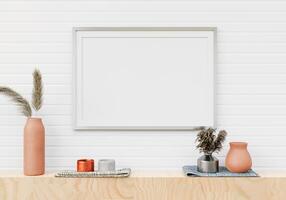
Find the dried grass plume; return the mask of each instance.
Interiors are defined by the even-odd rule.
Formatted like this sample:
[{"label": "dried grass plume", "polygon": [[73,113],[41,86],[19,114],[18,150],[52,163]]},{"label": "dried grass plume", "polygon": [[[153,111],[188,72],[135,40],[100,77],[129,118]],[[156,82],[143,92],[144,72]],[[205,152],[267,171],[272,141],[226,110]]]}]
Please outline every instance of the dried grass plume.
[{"label": "dried grass plume", "polygon": [[20,94],[8,87],[4,87],[0,86],[0,94],[2,94],[11,98],[11,100],[15,102],[20,108],[21,112],[27,117],[30,117],[32,114],[32,110],[30,105],[27,100],[20,95]]},{"label": "dried grass plume", "polygon": [[43,91],[42,76],[39,70],[37,69],[35,69],[33,73],[33,86],[32,101],[32,105],[35,110],[36,111],[40,110],[40,109],[42,106],[43,99],[42,101]]},{"label": "dried grass plume", "polygon": [[200,131],[197,135],[196,143],[197,141],[198,143],[196,147],[199,149],[200,153],[202,152],[210,155],[215,152],[219,152],[222,148],[222,145],[225,140],[226,136],[227,136],[227,132],[224,130],[219,131],[219,132],[216,137],[216,134],[215,136],[216,129],[210,128],[206,129],[204,129]]}]

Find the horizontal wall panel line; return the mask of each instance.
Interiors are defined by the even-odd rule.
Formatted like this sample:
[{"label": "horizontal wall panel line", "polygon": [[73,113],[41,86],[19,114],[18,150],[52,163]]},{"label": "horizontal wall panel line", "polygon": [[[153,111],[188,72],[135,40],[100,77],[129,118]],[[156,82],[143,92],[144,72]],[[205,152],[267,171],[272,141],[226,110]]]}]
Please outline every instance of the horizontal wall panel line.
[{"label": "horizontal wall panel line", "polygon": [[[246,52],[248,53],[240,52],[231,52],[225,51],[217,54],[218,56],[233,55],[245,55],[249,56],[253,55],[257,56],[273,56],[271,55],[280,56],[285,56],[285,53],[283,52],[273,52],[269,53],[265,52]],[[9,53],[11,52],[0,52],[0,56],[11,55],[15,56],[20,55],[36,55],[34,56],[43,55],[57,55],[70,56],[72,52],[71,51],[69,52],[18,52],[20,53],[15,52]],[[285,43],[286,45],[286,42]]]},{"label": "horizontal wall panel line", "polygon": [[[173,152],[175,148],[180,150],[184,149],[188,149],[191,155],[192,152],[196,152],[192,147],[191,149],[192,145],[194,148],[194,144],[190,143],[189,145],[185,144],[180,144],[174,145],[176,144],[161,144],[155,145],[157,144],[149,145],[140,145],[142,149],[138,149],[144,151],[146,147],[149,148],[157,147],[153,150],[158,150],[163,147],[172,150]],[[88,149],[95,148],[95,150],[102,149],[106,149],[104,150],[108,151],[108,149],[113,149],[117,151],[119,149],[123,150],[122,149],[127,151],[132,149],[133,152],[135,148],[136,147],[140,144],[134,145],[127,144],[117,145],[109,145],[103,144],[101,145],[96,143],[93,145],[85,145],[85,149],[90,148]],[[262,150],[260,149],[268,150],[266,149],[272,150],[273,145],[275,145],[276,149],[274,150],[280,150],[286,146],[282,144],[277,145],[272,143],[273,144],[265,144],[267,141],[265,143],[260,145],[250,144],[252,150],[257,150],[255,149]],[[77,145],[71,145],[64,143],[60,145],[60,148],[68,148],[72,147],[77,148],[80,150],[85,150],[82,148],[83,149],[78,148],[83,146]],[[49,152],[51,148],[58,149],[59,149],[59,145],[48,145],[47,142],[45,147]],[[4,149],[11,148],[9,147],[15,148],[19,148],[19,145],[6,145],[4,144],[0,146]],[[228,148],[226,144],[225,146],[227,148]],[[286,149],[283,149],[283,151],[286,150]],[[263,157],[265,156],[260,156]]]},{"label": "horizontal wall panel line", "polygon": [[[7,14],[20,15],[54,15],[52,14],[61,15],[65,15],[69,14],[73,15],[84,14],[82,15],[91,14],[136,14],[134,15],[141,14],[171,14],[169,15],[194,14],[192,15],[198,14],[211,15],[209,14],[216,15],[243,15],[245,18],[245,15],[285,15],[286,8],[286,4],[284,10],[282,9],[274,11],[260,10],[261,11],[253,10],[243,10],[231,11],[227,10],[223,11],[207,9],[197,10],[173,10],[171,9],[167,10],[163,10],[163,11],[159,9],[155,10],[151,10],[147,8],[146,9],[138,10],[116,9],[112,10],[108,9],[101,9],[95,10],[97,9],[85,11],[79,10],[64,10],[66,9],[58,10],[40,10],[30,9],[32,10],[19,11],[15,9],[7,10],[0,7],[0,11],[3,15]],[[1,7],[1,2],[0,5]]]},{"label": "horizontal wall panel line", "polygon": [[[58,160],[56,159],[72,160],[66,163],[68,166],[71,161],[75,166],[77,160],[80,158],[76,157],[67,157],[65,156],[49,157],[47,155],[46,160]],[[177,160],[186,160],[191,159],[195,160],[199,157],[197,156],[181,156],[179,157],[175,156],[174,157],[170,157],[168,158],[169,162],[171,160],[179,161]],[[266,159],[270,160],[267,162],[271,163],[273,161],[279,161],[280,157],[272,157],[268,156],[270,157],[257,157],[258,161],[260,159]],[[136,159],[138,163],[141,160],[136,157],[137,156],[119,156],[115,158],[118,159],[128,159],[132,160]],[[141,156],[142,160],[146,160],[151,161],[158,159],[159,159],[160,161],[161,157],[157,157],[155,156],[153,157],[142,157]],[[8,158],[10,158],[9,160],[16,160],[23,159],[19,156],[9,156]],[[216,157],[221,161],[224,161],[224,157],[220,156],[214,155]],[[99,159],[105,158],[109,159],[114,157],[107,156],[109,157],[100,156]],[[253,159],[255,166],[255,159]],[[5,160],[6,158],[7,157],[3,157]],[[284,160],[280,161],[283,162],[283,161]],[[166,159],[165,157],[164,160]],[[189,163],[191,162],[190,160]],[[8,159],[7,161],[8,163]],[[223,163],[225,162],[221,162]],[[1,167],[1,163],[0,165]],[[118,165],[118,162],[117,163]]]},{"label": "horizontal wall panel line", "polygon": [[[233,111],[233,113],[230,113],[226,111],[225,110],[226,114],[221,114],[221,112],[218,112],[218,117],[235,117],[233,116],[242,117],[259,117],[262,115],[266,115],[270,118],[277,117],[286,117],[286,113],[284,109],[283,112],[277,114],[273,114],[269,111],[257,113],[253,113],[249,112],[245,113],[241,113]],[[44,118],[45,116],[48,117],[69,117],[73,114],[70,112],[68,114],[64,114],[58,113],[59,114],[51,113],[44,113],[40,115]],[[12,111],[8,112],[5,112],[1,114],[0,115],[2,117],[6,116],[11,117],[15,117],[24,116],[18,111]],[[16,108],[16,105],[15,106]]]},{"label": "horizontal wall panel line", "polygon": [[[238,26],[243,25],[253,25],[254,23],[254,27],[257,26],[263,25],[264,26],[277,25],[281,26],[286,24],[286,19],[285,22],[239,22],[235,23],[231,22],[201,22],[191,23],[193,27],[208,26],[218,26],[223,24],[224,25],[234,25],[234,24]],[[60,20],[53,22],[46,21],[42,22],[39,22],[31,20],[32,21],[26,21],[20,22],[12,21],[14,22],[6,21],[8,22],[1,21],[0,25],[1,24],[5,25],[6,24],[23,24],[21,25],[28,24],[26,25],[34,24],[55,25],[60,25],[58,24],[65,25],[69,25],[71,29],[74,25],[75,24],[80,23],[84,24],[81,26],[91,26],[90,22],[77,21],[69,22],[61,22]],[[94,25],[95,27],[94,22],[99,22],[99,24],[97,24],[97,27],[101,27],[100,24],[106,24],[109,28],[110,24],[108,23],[113,23],[115,24],[122,23],[122,24],[113,27],[122,27],[123,24],[134,24],[134,22],[132,21],[120,20],[116,19],[116,20],[105,21],[101,20],[93,20],[93,27]],[[140,25],[138,22],[142,23],[154,24],[158,24],[163,23],[161,26],[165,23],[171,23],[171,24],[175,21],[179,23],[186,23],[186,26],[190,26],[190,21],[186,19],[182,20],[173,20],[172,22],[168,21],[166,21],[160,20],[162,21],[147,20],[137,21],[137,26]],[[176,27],[180,27],[178,23]],[[268,31],[271,32],[273,31]]]},{"label": "horizontal wall panel line", "polygon": [[[150,6],[150,10],[155,11],[172,11],[176,10],[180,11],[209,10],[215,10],[220,12],[231,11],[237,12],[238,11],[273,11],[280,11],[285,9],[285,2],[282,0],[274,0],[270,1],[265,0],[255,1],[251,0],[218,1],[220,0],[212,1],[207,1],[203,0],[199,1],[187,1],[183,0],[181,1],[163,0],[152,1],[148,0],[144,1],[138,0],[129,1],[131,0],[115,1],[114,0],[103,2],[105,1],[86,1],[84,0],[79,2],[74,0],[66,1],[56,0],[44,1],[27,1],[15,0],[5,0],[0,3],[2,9],[0,10],[4,10],[11,11],[9,10],[26,11],[33,11],[37,10],[42,11],[47,11],[51,10],[75,12],[84,10],[89,11],[95,11],[106,10],[115,11],[119,10],[128,11],[139,11],[148,9]],[[32,10],[32,4],[35,7]],[[85,6],[82,6],[84,2]]]},{"label": "horizontal wall panel line", "polygon": [[[275,35],[284,35],[286,32],[286,30],[274,31],[273,30],[269,31],[263,31],[263,33],[260,32],[262,31],[248,30],[221,30],[221,28],[218,28],[217,31],[218,34],[237,34],[235,35],[244,34],[250,34]],[[1,30],[1,34],[16,34],[20,35],[21,33],[24,34],[45,34],[49,33],[54,34],[71,34],[70,30],[52,30],[48,31],[38,30],[20,30],[22,29],[17,30],[17,33],[15,33],[15,30],[6,29],[2,29],[4,30]],[[187,25],[181,25],[182,28],[183,27],[191,27],[193,26],[189,24]],[[179,26],[172,25],[168,27],[180,27],[181,26]],[[158,25],[155,27],[159,27],[163,25]],[[225,43],[226,42],[222,40],[221,43]],[[146,25],[144,26],[148,27],[150,26]],[[93,25],[94,27],[96,26],[94,25]],[[136,27],[135,24],[134,27]],[[0,23],[1,25],[1,21]]]}]

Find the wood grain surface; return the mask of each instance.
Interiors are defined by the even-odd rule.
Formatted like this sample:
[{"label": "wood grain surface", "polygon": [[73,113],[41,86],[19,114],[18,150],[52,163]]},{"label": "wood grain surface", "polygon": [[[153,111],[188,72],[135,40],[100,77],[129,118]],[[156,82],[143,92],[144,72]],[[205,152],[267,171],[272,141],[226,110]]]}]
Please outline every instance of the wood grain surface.
[{"label": "wood grain surface", "polygon": [[43,176],[31,177],[26,177],[16,173],[2,173],[0,175],[0,200],[59,200],[149,200],[189,200],[193,199],[198,200],[204,199],[211,200],[238,200],[255,199],[264,200],[277,199],[282,200],[286,198],[286,179],[285,175],[279,176],[276,174],[272,177],[268,172],[265,177],[253,178],[199,178],[185,177],[179,172],[171,172],[159,173],[153,172],[135,173],[129,178],[54,178],[52,173]]}]

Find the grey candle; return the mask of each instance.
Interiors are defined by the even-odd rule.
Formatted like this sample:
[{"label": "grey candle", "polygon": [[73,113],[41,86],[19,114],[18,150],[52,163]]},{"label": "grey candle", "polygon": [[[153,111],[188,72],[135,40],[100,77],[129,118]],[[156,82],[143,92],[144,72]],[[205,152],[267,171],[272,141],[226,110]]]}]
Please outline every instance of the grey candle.
[{"label": "grey candle", "polygon": [[98,170],[101,171],[115,171],[115,160],[111,159],[102,159],[98,161]]}]

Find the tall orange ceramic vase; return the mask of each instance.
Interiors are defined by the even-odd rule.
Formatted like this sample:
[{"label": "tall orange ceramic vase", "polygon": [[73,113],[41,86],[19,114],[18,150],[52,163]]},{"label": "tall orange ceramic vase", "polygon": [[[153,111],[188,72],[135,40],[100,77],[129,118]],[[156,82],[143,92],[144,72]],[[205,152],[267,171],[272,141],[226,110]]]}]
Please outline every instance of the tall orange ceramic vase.
[{"label": "tall orange ceramic vase", "polygon": [[225,162],[226,167],[229,171],[239,173],[247,172],[250,168],[251,170],[252,162],[252,161],[249,153],[247,149],[247,143],[243,142],[230,142],[230,148],[227,154]]},{"label": "tall orange ceramic vase", "polygon": [[45,129],[41,118],[28,117],[24,130],[24,173],[25,175],[32,176],[41,175],[45,173]]}]

